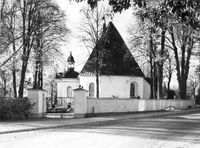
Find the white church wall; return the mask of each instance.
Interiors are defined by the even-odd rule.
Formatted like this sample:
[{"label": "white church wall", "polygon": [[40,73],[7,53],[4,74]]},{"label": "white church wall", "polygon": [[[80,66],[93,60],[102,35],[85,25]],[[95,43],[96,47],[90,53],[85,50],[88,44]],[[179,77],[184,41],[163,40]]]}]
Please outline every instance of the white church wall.
[{"label": "white church wall", "polygon": [[[94,91],[95,89],[94,94],[95,97],[96,95],[96,77],[94,76],[79,76],[80,82],[80,84],[83,88],[84,89],[88,91],[89,91],[89,87],[90,83],[94,83],[94,89],[95,87]],[[100,93],[101,95],[101,92]]]},{"label": "white church wall", "polygon": [[[57,85],[57,97],[67,97],[67,88],[71,86],[72,88],[72,90],[78,88],[79,86],[79,80],[77,79],[63,78],[60,80],[57,79],[56,81]],[[72,92],[72,98],[74,95],[73,90]]]},{"label": "white church wall", "polygon": [[140,98],[143,98],[143,87],[142,78],[138,77],[122,76],[101,76],[101,93],[102,91],[101,95],[100,93],[101,97],[110,97],[115,96],[121,98],[130,98],[130,85],[131,83],[135,83],[136,85],[136,90],[135,92],[136,96],[140,96]]},{"label": "white church wall", "polygon": [[[143,82],[143,78],[139,77],[123,76],[100,76],[99,81],[100,91],[99,89],[100,94],[100,98],[112,97],[125,98],[130,98],[130,84],[132,83],[136,84],[136,96],[138,96],[141,98],[145,97],[145,99],[148,98],[148,92],[150,92],[150,91],[150,87],[146,86],[144,87],[144,85],[148,85]],[[94,76],[80,76],[80,85],[82,85],[84,89],[89,90],[89,85],[90,83],[94,83],[95,85],[95,97],[96,95],[96,77]],[[149,89],[149,90],[144,90],[144,88],[147,89]]]},{"label": "white church wall", "polygon": [[144,78],[143,80],[143,85],[144,89],[143,87],[144,91],[144,95],[143,98],[145,99],[149,99],[151,94],[151,92],[150,88],[151,90],[150,85]]}]

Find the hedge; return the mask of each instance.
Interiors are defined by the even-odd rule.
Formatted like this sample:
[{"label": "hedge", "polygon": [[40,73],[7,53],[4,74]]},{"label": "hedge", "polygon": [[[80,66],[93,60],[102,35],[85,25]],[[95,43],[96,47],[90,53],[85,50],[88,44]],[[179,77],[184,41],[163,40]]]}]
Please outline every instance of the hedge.
[{"label": "hedge", "polygon": [[28,99],[29,98],[20,98],[12,99],[0,98],[0,120],[22,120],[28,118],[30,108],[31,109],[33,105],[34,104],[31,104]]}]

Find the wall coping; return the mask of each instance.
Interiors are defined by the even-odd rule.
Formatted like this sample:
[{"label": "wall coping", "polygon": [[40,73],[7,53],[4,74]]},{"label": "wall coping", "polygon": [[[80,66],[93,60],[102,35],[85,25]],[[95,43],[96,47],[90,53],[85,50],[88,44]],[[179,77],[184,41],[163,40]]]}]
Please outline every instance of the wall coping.
[{"label": "wall coping", "polygon": [[99,98],[91,97],[87,97],[88,100],[130,100],[128,101],[132,100],[145,101],[194,101],[191,99],[184,100],[182,99],[147,99],[139,98],[141,99],[133,98],[108,98],[110,97],[106,98],[107,97],[103,98]]},{"label": "wall coping", "polygon": [[140,99],[132,98],[106,98],[108,97],[102,98],[97,98],[91,97],[87,97],[87,99],[92,100],[138,100]]}]

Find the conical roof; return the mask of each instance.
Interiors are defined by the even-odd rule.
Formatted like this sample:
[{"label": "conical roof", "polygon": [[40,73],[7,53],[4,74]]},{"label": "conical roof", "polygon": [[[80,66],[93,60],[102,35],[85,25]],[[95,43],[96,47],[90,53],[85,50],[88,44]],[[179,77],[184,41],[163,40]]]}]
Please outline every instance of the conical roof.
[{"label": "conical roof", "polygon": [[[112,75],[131,76],[139,76],[144,77],[144,75],[134,58],[128,48],[124,41],[112,22],[110,22],[105,30],[102,35],[101,40],[100,38],[99,53],[99,74],[102,75]],[[96,48],[94,48],[89,58],[83,68],[80,74],[81,75],[94,75],[96,72]]]}]

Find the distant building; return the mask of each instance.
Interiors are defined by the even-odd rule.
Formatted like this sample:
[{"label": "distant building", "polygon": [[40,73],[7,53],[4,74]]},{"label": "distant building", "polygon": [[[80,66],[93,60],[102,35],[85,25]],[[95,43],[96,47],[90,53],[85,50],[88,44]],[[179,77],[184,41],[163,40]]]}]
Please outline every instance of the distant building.
[{"label": "distant building", "polygon": [[63,72],[65,73],[60,73],[56,74],[56,82],[57,86],[56,84],[57,90],[57,97],[72,97],[73,95],[73,89],[78,88],[80,84],[78,76],[79,76],[79,73],[74,70],[74,65],[75,61],[72,55],[72,53],[70,53],[70,55],[67,60],[68,64],[67,67],[67,71]]},{"label": "distant building", "polygon": [[[112,22],[110,22],[107,27],[104,31],[100,40],[99,57],[99,97],[102,98],[118,97],[119,98],[137,98],[150,99],[150,86],[148,82],[147,82],[143,73],[132,55],[124,41]],[[56,75],[57,91],[57,97],[73,97],[73,92],[72,90],[79,87],[80,84],[84,89],[88,90],[88,97],[95,97],[96,95],[96,52],[97,48],[94,48],[91,54],[80,73],[80,74],[74,70],[74,65],[75,61],[71,52],[67,61],[68,63],[68,69],[63,73],[59,73]]]}]

